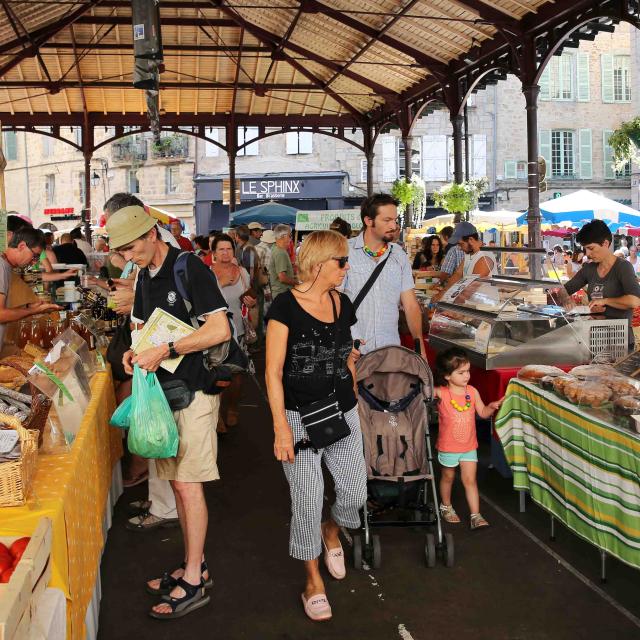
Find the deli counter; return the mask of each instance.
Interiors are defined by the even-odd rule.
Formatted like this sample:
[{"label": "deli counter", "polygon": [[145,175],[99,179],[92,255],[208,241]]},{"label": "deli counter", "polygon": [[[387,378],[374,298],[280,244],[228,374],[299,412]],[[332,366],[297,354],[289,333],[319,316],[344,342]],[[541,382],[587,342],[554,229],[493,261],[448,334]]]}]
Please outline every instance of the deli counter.
[{"label": "deli counter", "polygon": [[486,369],[519,367],[529,363],[556,365],[577,365],[591,362],[595,359],[605,362],[617,360],[627,354],[628,336],[628,320],[608,320],[590,313],[588,307],[577,306],[561,284],[561,280],[541,251],[492,248],[497,258],[498,266],[496,275],[488,277],[473,276],[460,280],[449,289],[438,303],[430,323],[429,342],[431,348],[440,351],[455,346],[465,349],[473,365]]}]

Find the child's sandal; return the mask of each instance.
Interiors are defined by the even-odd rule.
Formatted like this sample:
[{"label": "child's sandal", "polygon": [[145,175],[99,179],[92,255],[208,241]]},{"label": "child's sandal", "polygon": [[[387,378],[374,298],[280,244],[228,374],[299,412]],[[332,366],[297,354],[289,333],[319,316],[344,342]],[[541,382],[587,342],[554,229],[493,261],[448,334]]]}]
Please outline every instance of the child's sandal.
[{"label": "child's sandal", "polygon": [[448,505],[440,504],[440,512],[441,516],[445,522],[452,524],[456,524],[461,522],[460,518],[455,511],[452,505]]},{"label": "child's sandal", "polygon": [[488,527],[490,526],[486,519],[479,513],[475,514],[472,514],[470,518],[470,528],[472,531]]}]

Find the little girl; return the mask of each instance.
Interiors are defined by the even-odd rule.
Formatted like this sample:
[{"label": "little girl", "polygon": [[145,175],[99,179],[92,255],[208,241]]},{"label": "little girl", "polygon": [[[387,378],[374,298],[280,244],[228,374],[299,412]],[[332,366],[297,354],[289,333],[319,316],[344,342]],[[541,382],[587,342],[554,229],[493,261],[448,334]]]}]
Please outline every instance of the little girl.
[{"label": "little girl", "polygon": [[442,503],[440,507],[442,518],[449,523],[459,523],[460,519],[451,504],[451,491],[455,476],[455,468],[460,465],[461,475],[470,512],[470,526],[473,531],[490,525],[479,512],[479,494],[476,479],[478,442],[476,435],[475,414],[486,419],[493,415],[500,407],[502,399],[485,405],[474,387],[468,385],[470,377],[470,362],[464,351],[458,348],[452,348],[439,354],[436,361],[435,376],[435,392],[439,400],[439,432],[437,444],[439,462],[442,466],[442,474],[440,482],[440,492]]}]

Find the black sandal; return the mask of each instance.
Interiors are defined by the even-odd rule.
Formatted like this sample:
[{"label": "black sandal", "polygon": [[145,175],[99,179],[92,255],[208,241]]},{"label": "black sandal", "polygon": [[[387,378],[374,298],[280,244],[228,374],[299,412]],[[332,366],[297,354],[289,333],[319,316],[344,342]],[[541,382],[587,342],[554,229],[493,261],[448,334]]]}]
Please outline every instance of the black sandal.
[{"label": "black sandal", "polygon": [[206,605],[210,602],[210,596],[205,594],[204,583],[204,579],[197,585],[193,585],[187,582],[182,578],[177,578],[176,585],[184,590],[185,595],[179,598],[174,598],[168,595],[163,596],[159,604],[168,604],[171,609],[171,613],[158,613],[152,609],[149,613],[150,616],[157,619],[173,619],[182,617]]},{"label": "black sandal", "polygon": [[[168,573],[164,573],[161,579],[160,586],[155,590],[146,583],[146,590],[149,594],[162,596],[167,595],[177,586],[179,578],[175,578]],[[210,576],[205,582],[203,578],[203,589],[209,589],[213,587],[213,581]],[[208,571],[208,567],[206,561],[203,561],[201,565],[201,573]],[[186,569],[186,564],[184,561],[179,568]]]}]

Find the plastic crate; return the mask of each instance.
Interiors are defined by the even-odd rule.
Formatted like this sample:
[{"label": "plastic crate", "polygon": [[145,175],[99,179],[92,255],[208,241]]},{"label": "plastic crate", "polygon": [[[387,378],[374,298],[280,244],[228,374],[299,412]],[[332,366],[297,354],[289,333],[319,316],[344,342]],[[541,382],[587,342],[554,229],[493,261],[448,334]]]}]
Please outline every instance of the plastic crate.
[{"label": "plastic crate", "polygon": [[627,355],[628,351],[628,334],[629,328],[627,320],[599,320],[589,323],[589,345],[593,360],[605,362],[613,362]]}]

